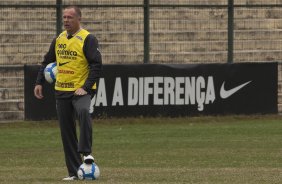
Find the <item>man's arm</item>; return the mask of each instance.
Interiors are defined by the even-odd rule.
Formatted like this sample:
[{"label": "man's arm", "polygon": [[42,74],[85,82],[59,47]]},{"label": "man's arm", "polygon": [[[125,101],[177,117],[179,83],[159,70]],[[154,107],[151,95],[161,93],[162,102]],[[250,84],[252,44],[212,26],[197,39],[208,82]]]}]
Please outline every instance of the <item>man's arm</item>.
[{"label": "man's arm", "polygon": [[42,62],[37,76],[36,83],[37,84],[38,84],[42,85],[45,81],[44,74],[44,70],[47,65],[52,62],[55,62],[56,61],[55,48],[56,38],[54,38],[49,48],[49,51],[45,54],[43,62]]},{"label": "man's arm", "polygon": [[85,56],[89,64],[89,74],[83,87],[82,88],[89,93],[91,93],[93,85],[96,83],[96,85],[101,75],[102,65],[102,58],[101,54],[99,50],[99,46],[98,41],[93,34],[89,34],[86,38],[83,49]]},{"label": "man's arm", "polygon": [[42,99],[44,97],[43,94],[43,89],[42,85],[45,81],[44,72],[45,67],[50,63],[56,61],[55,49],[55,45],[56,39],[53,39],[53,40],[49,48],[49,51],[45,54],[44,59],[40,67],[35,84],[34,93],[35,97],[39,99]]}]

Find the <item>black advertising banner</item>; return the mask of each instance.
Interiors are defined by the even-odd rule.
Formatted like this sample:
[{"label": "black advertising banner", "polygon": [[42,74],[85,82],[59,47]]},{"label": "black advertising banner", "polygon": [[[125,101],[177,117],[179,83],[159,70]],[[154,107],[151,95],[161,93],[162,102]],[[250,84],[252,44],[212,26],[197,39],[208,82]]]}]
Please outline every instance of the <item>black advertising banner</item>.
[{"label": "black advertising banner", "polygon": [[[103,70],[103,75],[99,83],[99,87],[96,95],[92,100],[91,112],[94,108],[94,117],[118,117],[141,116],[168,116],[175,117],[179,116],[229,114],[254,114],[277,113],[277,63],[239,63],[237,64],[201,64],[195,65],[189,64],[167,65],[151,64],[129,65],[104,65]],[[35,79],[39,66],[25,66],[25,76],[31,83],[25,81],[25,115],[26,119],[54,119],[56,116],[54,97],[54,92],[50,84],[45,84],[45,101],[36,100],[33,96],[33,89]],[[45,112],[47,108],[49,112]]]}]

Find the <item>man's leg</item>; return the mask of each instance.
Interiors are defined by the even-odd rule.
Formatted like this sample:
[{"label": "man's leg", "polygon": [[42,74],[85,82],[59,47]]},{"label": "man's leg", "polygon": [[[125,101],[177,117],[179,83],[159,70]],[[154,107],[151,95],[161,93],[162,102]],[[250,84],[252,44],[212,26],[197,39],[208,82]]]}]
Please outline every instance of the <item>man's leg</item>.
[{"label": "man's leg", "polygon": [[77,117],[79,121],[80,125],[80,136],[78,146],[78,152],[84,154],[82,155],[87,155],[91,153],[92,151],[92,119],[90,114],[89,111],[91,100],[91,99],[90,95],[85,95],[83,96],[78,96],[74,98],[73,99],[73,105],[76,111]]},{"label": "man's leg", "polygon": [[78,148],[78,142],[76,130],[75,117],[75,113],[74,109],[72,105],[72,100],[70,99],[57,99],[56,102],[57,108],[57,112],[60,126],[61,134],[62,141],[65,155],[65,159],[67,168],[69,173],[69,176],[77,176],[77,170],[82,163],[81,157],[79,153],[77,152]]}]

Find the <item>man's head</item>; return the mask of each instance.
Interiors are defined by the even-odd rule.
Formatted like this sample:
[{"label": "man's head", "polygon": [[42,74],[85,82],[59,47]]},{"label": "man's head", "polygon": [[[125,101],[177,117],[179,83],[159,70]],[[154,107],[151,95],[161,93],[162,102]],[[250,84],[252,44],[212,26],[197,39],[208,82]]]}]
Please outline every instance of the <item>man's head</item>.
[{"label": "man's head", "polygon": [[73,34],[77,32],[80,28],[81,14],[81,12],[79,8],[75,6],[68,6],[70,7],[66,7],[63,12],[63,21],[65,29],[68,33],[69,34]]}]

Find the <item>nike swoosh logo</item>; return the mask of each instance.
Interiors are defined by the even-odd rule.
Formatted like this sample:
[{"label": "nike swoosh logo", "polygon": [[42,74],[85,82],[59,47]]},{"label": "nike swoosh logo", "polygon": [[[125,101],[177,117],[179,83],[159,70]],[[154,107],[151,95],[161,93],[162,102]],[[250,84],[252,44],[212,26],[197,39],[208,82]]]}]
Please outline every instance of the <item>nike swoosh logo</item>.
[{"label": "nike swoosh logo", "polygon": [[59,63],[59,66],[62,66],[70,62],[65,62],[63,63]]},{"label": "nike swoosh logo", "polygon": [[249,81],[233,88],[228,90],[226,90],[224,86],[225,82],[226,81],[224,81],[220,89],[220,95],[222,99],[225,99],[229,97],[238,91],[245,86],[251,82],[253,81]]}]

